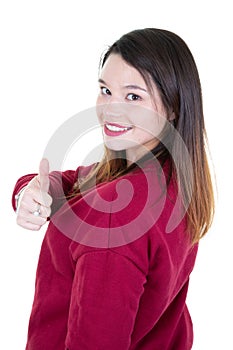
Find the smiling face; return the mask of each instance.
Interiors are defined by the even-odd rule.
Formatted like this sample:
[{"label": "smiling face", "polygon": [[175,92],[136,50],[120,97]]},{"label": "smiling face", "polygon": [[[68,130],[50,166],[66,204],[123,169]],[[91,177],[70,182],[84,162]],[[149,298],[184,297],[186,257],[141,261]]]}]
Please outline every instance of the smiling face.
[{"label": "smiling face", "polygon": [[96,109],[99,122],[103,128],[103,138],[106,146],[110,149],[117,151],[122,150],[126,150],[127,161],[128,165],[142,156],[148,151],[154,148],[160,141],[156,138],[161,132],[166,122],[166,113],[156,86],[152,83],[152,92],[151,94],[141,74],[133,67],[127,64],[119,54],[111,54],[103,66],[99,79],[100,86]]}]

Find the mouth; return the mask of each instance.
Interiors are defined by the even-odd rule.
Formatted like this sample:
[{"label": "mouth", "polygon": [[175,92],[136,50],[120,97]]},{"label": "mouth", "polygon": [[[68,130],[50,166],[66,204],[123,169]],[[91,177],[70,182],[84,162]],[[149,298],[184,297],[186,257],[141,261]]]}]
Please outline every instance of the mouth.
[{"label": "mouth", "polygon": [[104,126],[104,131],[106,135],[111,136],[117,136],[127,132],[132,129],[132,127],[124,126],[114,123],[105,123]]}]

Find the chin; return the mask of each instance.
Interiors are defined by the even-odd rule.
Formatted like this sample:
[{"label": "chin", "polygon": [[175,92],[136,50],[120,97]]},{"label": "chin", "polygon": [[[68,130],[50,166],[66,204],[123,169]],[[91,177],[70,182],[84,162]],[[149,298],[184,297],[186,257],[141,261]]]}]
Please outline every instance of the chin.
[{"label": "chin", "polygon": [[115,140],[106,140],[105,138],[104,142],[107,148],[112,150],[115,151],[120,151],[125,150],[130,148],[135,147],[135,142],[134,142],[127,140],[113,139]]},{"label": "chin", "polygon": [[126,149],[122,146],[118,144],[119,145],[114,145],[110,142],[106,142],[108,143],[105,142],[105,145],[109,150],[116,151],[121,151]]}]

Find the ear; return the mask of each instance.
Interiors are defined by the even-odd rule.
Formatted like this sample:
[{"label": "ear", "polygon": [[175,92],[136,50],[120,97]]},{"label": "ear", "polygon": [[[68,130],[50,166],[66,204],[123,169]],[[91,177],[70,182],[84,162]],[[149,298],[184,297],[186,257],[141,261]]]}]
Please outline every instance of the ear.
[{"label": "ear", "polygon": [[168,120],[171,121],[176,119],[176,116],[174,112],[173,112],[168,116]]}]

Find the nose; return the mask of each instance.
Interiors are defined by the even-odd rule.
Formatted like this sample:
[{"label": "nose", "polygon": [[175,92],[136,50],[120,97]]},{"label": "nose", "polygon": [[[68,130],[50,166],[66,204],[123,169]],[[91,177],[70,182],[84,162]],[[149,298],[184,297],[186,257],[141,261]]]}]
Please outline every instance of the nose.
[{"label": "nose", "polygon": [[107,102],[103,107],[103,114],[106,118],[107,120],[107,117],[109,121],[114,118],[116,118],[116,119],[126,114],[126,105],[124,102],[120,102],[112,99],[112,100]]}]

